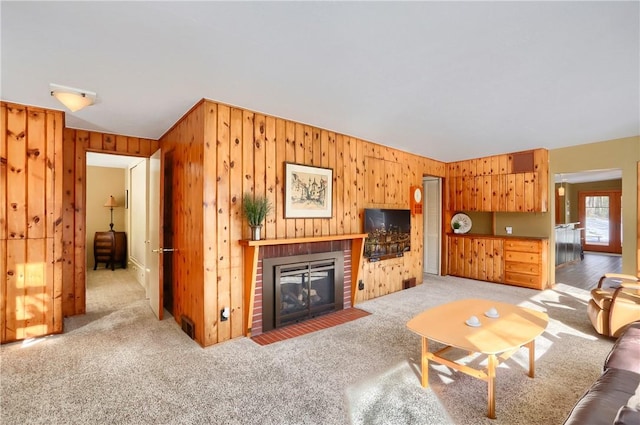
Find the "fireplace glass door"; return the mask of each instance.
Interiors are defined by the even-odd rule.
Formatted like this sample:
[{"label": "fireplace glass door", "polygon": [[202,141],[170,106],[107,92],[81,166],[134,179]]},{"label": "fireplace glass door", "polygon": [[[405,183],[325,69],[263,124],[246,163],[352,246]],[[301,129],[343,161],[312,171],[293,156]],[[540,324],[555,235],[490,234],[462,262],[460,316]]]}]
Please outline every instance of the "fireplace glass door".
[{"label": "fireplace glass door", "polygon": [[276,327],[318,315],[324,312],[335,310],[335,262],[332,258],[327,260],[313,261],[275,266],[275,282],[279,285],[275,289],[275,315]]}]

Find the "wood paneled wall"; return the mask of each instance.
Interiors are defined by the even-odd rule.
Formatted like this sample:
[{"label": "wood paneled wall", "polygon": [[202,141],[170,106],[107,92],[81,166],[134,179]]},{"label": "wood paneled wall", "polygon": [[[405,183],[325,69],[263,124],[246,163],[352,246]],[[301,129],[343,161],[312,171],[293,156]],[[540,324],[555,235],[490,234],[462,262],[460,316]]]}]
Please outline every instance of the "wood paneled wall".
[{"label": "wood paneled wall", "polygon": [[[216,148],[215,140],[204,139],[205,112],[204,103],[199,103],[161,139],[160,145],[163,153],[163,164],[160,168],[164,169],[164,158],[168,152],[172,152],[173,170],[172,199],[162,199],[161,203],[172,202],[173,206],[173,263],[173,315],[179,323],[183,314],[195,323],[195,339],[202,344],[206,339],[204,322],[207,312],[205,311],[206,299],[211,299],[210,293],[205,294],[205,277],[215,280],[215,267],[211,268],[211,249],[204,250],[205,234],[211,233],[212,229],[205,226],[204,216],[217,217],[214,182],[207,181],[204,174],[204,157],[205,145],[209,148]],[[161,186],[164,192],[164,181]]]},{"label": "wood paneled wall", "polygon": [[64,118],[62,113],[39,108],[0,102],[0,200],[0,277],[0,342],[8,342],[62,331],[61,295],[63,278],[62,273],[62,133]]},{"label": "wood paneled wall", "polygon": [[62,289],[62,312],[65,317],[86,313],[86,245],[85,217],[86,213],[85,203],[86,191],[86,155],[88,151],[94,152],[144,157],[149,157],[158,149],[159,143],[153,140],[89,131],[65,128],[63,137],[64,141],[63,152],[63,166],[62,225],[62,237],[63,253],[62,274],[63,278]]},{"label": "wood paneled wall", "polygon": [[[238,240],[249,238],[249,228],[241,213],[241,200],[244,192],[266,195],[275,207],[264,224],[264,237],[269,239],[359,233],[363,231],[362,214],[365,207],[409,208],[409,192],[412,185],[422,185],[423,175],[444,177],[446,164],[323,129],[214,102],[203,100],[188,112],[159,142],[164,152],[172,150],[174,154],[174,208],[181,210],[174,218],[174,246],[178,251],[174,264],[174,279],[175,317],[185,314],[196,324],[196,341],[205,346],[244,335],[243,322],[243,278],[243,252]],[[285,162],[333,168],[333,214],[331,219],[284,219],[284,166]],[[357,301],[369,299],[402,289],[402,280],[411,276],[422,282],[422,216],[412,217],[412,250],[402,258],[363,264],[363,279],[366,289],[358,292]],[[231,315],[229,321],[219,322],[220,309],[230,307]]]}]

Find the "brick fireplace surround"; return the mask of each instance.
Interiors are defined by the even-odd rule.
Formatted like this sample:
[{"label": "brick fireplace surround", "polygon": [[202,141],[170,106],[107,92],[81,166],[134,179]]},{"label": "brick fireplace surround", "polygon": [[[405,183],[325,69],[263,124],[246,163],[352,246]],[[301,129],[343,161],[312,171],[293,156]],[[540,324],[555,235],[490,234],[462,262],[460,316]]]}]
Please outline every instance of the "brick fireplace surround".
[{"label": "brick fireplace surround", "polygon": [[256,276],[254,306],[252,314],[252,319],[251,335],[256,336],[262,334],[263,330],[262,314],[263,310],[262,298],[263,280],[263,260],[269,258],[296,256],[338,251],[342,251],[344,256],[344,275],[343,308],[347,309],[351,307],[351,290],[352,268],[351,241],[347,240],[337,240],[335,241],[313,242],[277,245],[265,246],[259,252]]}]

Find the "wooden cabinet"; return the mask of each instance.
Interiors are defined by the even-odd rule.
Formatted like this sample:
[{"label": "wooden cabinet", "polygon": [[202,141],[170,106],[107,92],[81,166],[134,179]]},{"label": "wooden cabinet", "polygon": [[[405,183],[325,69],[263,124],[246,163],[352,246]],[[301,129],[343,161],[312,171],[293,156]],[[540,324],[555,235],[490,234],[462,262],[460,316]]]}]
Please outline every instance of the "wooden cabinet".
[{"label": "wooden cabinet", "polygon": [[530,151],[469,160],[449,164],[446,177],[447,210],[452,211],[518,212],[547,212],[548,182],[548,152],[542,149]]},{"label": "wooden cabinet", "polygon": [[110,266],[113,271],[117,262],[122,268],[126,268],[127,264],[127,247],[126,232],[120,232],[108,231],[106,232],[96,232],[94,238],[94,270],[96,270],[98,263],[104,262],[108,268]]},{"label": "wooden cabinet", "polygon": [[448,248],[449,262],[449,274],[474,279],[495,282],[503,282],[503,241],[500,237],[466,236],[450,235],[448,239],[449,244]]},{"label": "wooden cabinet", "polygon": [[506,239],[504,246],[505,272],[505,278],[504,283],[527,287],[537,289],[544,289],[547,285],[547,272],[548,240],[538,240],[534,239],[518,240]]},{"label": "wooden cabinet", "polygon": [[548,280],[547,275],[548,240],[544,239],[473,235],[448,235],[448,274],[468,278],[540,289],[546,288]]}]

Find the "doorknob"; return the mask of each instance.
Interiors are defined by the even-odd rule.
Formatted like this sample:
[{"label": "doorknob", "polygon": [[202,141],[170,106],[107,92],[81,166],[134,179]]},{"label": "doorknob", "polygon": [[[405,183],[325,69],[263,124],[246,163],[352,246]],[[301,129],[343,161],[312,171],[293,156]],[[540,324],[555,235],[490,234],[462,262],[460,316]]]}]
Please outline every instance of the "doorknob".
[{"label": "doorknob", "polygon": [[158,249],[153,249],[152,252],[155,253],[173,252],[176,250],[173,248],[160,248]]}]

